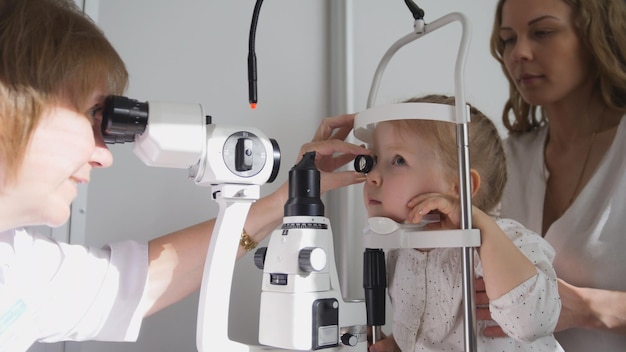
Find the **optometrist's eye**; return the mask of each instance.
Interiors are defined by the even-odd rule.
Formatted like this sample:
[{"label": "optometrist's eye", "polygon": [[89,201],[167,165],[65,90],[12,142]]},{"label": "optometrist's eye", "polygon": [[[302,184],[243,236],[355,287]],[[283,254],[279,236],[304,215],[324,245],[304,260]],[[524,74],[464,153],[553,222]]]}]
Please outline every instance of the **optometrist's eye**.
[{"label": "optometrist's eye", "polygon": [[368,173],[372,170],[374,166],[376,161],[375,158],[369,155],[359,155],[355,158],[354,163],[354,168],[357,172],[364,173]]},{"label": "optometrist's eye", "polygon": [[103,107],[99,105],[96,105],[89,109],[88,114],[87,112],[88,117],[92,119],[92,121],[101,120],[97,117],[101,116],[102,110],[103,112]]}]

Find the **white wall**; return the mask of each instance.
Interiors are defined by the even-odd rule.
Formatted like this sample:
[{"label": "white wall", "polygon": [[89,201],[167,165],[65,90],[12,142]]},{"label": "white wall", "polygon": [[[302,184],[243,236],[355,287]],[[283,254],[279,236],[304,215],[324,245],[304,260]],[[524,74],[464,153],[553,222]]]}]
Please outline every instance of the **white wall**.
[{"label": "white wall", "polygon": [[[398,52],[388,66],[380,88],[376,105],[392,102],[426,93],[442,93],[453,94],[453,71],[462,27],[457,23],[453,23],[406,46]],[[499,124],[503,103],[507,94],[506,83],[498,64],[489,54],[489,39],[496,0],[455,0],[431,1],[416,1],[425,11],[426,23],[432,22],[450,12],[461,12],[470,20],[473,35],[466,66],[466,80],[467,100],[482,110]],[[357,109],[364,108],[375,68],[385,52],[393,42],[412,31],[413,20],[403,1],[354,1],[356,37],[355,54],[356,87],[355,91]]]},{"label": "white wall", "polygon": [[[269,193],[285,180],[301,144],[310,139],[321,118],[328,115],[363,110],[374,70],[383,54],[394,41],[412,30],[412,18],[402,0],[273,0],[264,2],[257,32],[257,54],[259,62],[259,106],[255,112],[248,109],[246,64],[249,27],[254,1],[160,0],[88,0],[87,4],[97,16],[97,21],[128,65],[131,82],[127,95],[142,100],[165,100],[201,103],[216,124],[233,124],[256,127],[278,141],[282,151],[281,173],[277,181],[262,188],[263,195]],[[94,172],[87,199],[85,234],[76,233],[72,237],[93,245],[130,238],[147,240],[216,215],[217,207],[210,199],[208,189],[198,187],[186,179],[186,171],[151,168],[143,165],[131,152],[132,145],[113,146],[115,162],[112,168]],[[379,93],[378,103],[395,101],[427,92],[452,93],[452,69],[459,36],[457,27],[451,26],[400,51],[389,66]],[[499,68],[488,54],[487,42],[495,0],[417,1],[425,9],[427,23],[453,10],[468,14],[474,26],[474,36],[467,66],[467,99],[498,121],[506,87]],[[146,319],[138,343],[67,343],[66,351],[195,351],[195,333],[197,294]],[[237,340],[256,344],[256,334],[261,273],[253,264],[251,254],[237,264],[231,311],[231,336]],[[326,205],[337,237],[357,239],[364,222],[359,187],[353,187],[331,194]],[[351,297],[360,297],[360,256],[336,260],[349,269],[339,271],[350,286],[344,293]],[[337,250],[362,252],[357,241],[342,242]],[[420,57],[425,51],[436,56]]]}]

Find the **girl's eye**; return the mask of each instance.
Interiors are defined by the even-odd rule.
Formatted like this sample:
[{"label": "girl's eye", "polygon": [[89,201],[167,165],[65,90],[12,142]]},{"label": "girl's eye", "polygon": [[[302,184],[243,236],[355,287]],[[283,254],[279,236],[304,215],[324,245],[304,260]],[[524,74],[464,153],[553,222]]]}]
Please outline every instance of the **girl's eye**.
[{"label": "girl's eye", "polygon": [[406,163],[405,159],[401,156],[398,155],[393,158],[392,163],[393,165],[400,166],[406,165]]}]

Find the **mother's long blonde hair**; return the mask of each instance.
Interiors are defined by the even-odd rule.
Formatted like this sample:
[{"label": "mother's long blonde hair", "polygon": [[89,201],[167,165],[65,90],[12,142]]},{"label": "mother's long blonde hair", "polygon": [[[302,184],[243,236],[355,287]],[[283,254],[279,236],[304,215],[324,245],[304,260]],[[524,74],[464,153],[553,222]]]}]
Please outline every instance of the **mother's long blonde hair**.
[{"label": "mother's long blonde hair", "polygon": [[[622,0],[562,0],[572,8],[574,15],[574,25],[583,47],[590,53],[592,58],[591,67],[592,73],[595,78],[593,90],[599,92],[606,106],[626,113],[626,2]],[[504,108],[502,118],[504,125],[510,133],[522,133],[534,130],[548,122],[538,111],[538,106],[531,105],[524,101],[507,71],[503,60],[504,44],[500,38],[499,33],[502,22],[502,9],[506,0],[499,0],[496,9],[495,18],[490,41],[490,49],[492,54],[500,63],[503,71],[509,82],[509,97]]]}]

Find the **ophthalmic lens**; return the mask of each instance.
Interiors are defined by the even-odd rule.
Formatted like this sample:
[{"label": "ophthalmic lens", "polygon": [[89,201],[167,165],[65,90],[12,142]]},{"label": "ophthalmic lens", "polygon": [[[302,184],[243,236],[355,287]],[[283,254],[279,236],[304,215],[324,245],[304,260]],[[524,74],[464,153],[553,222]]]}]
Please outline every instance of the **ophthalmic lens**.
[{"label": "ophthalmic lens", "polygon": [[369,155],[359,155],[355,158],[354,163],[355,172],[356,171],[362,173],[368,173],[373,169],[375,161],[373,157]]},{"label": "ophthalmic lens", "polygon": [[104,137],[105,143],[110,144],[132,142],[135,140],[136,135],[143,133],[148,123],[148,103],[139,101],[121,96],[115,96],[111,95],[106,98],[104,103],[101,130]]}]

